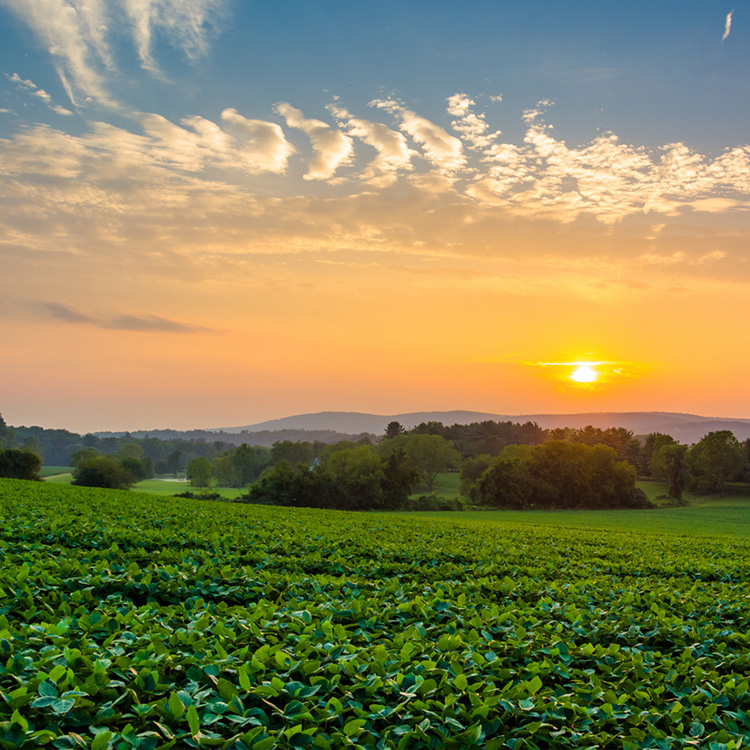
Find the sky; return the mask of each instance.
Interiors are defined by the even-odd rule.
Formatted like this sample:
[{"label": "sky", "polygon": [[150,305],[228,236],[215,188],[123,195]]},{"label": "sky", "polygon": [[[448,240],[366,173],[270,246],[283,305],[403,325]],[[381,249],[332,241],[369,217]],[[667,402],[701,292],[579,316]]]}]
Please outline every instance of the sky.
[{"label": "sky", "polygon": [[464,409],[511,415],[600,411],[672,411],[750,418],[748,323],[750,308],[750,3],[531,0],[522,3],[499,1],[264,2],[233,0],[0,0],[0,411],[8,423],[91,431],[234,426],[295,414],[334,410],[379,413]]}]

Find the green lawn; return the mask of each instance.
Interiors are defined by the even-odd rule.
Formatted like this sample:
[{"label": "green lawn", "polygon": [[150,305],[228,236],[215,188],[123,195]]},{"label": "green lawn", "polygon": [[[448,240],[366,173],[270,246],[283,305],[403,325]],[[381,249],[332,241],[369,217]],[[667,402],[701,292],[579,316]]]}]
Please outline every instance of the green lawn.
[{"label": "green lawn", "polygon": [[[460,475],[456,472],[447,472],[438,474],[433,484],[432,494],[442,497],[453,498],[460,496]],[[426,485],[423,484],[416,487],[412,493],[412,497],[417,497],[431,493]]]},{"label": "green lawn", "polygon": [[46,474],[48,475],[43,474],[41,475],[44,481],[48,483],[57,484],[72,484],[73,476],[69,468],[65,473]]},{"label": "green lawn", "polygon": [[40,476],[44,478],[57,475],[69,473],[72,471],[72,467],[68,466],[42,466],[40,470]]},{"label": "green lawn", "polygon": [[[159,479],[158,478],[145,480],[135,484],[132,489],[135,491],[159,495],[173,495],[190,491],[197,495],[204,491],[203,489],[191,486],[188,482]],[[211,487],[206,490],[208,492],[217,492],[223,497],[229,499],[233,499],[246,493],[246,488],[239,488]]]},{"label": "green lawn", "polygon": [[[131,488],[135,491],[156,495],[169,496],[188,491],[198,494],[204,490],[192,487],[188,482],[154,478],[137,483]],[[43,467],[41,475],[45,482],[53,484],[71,484],[73,477],[70,467]],[[245,493],[246,489],[211,487],[208,492],[218,492],[223,498],[233,499]]]}]

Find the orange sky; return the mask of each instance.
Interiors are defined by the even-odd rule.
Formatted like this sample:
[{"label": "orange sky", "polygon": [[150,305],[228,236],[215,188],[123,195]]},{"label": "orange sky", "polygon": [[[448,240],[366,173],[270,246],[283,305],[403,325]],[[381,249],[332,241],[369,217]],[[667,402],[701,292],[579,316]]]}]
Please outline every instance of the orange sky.
[{"label": "orange sky", "polygon": [[[363,19],[342,19],[325,43],[340,54],[316,68],[321,41],[307,38],[302,4],[298,20],[224,0],[184,0],[197,24],[172,15],[168,0],[154,0],[152,14],[104,1],[91,24],[92,5],[51,0],[45,7],[7,0],[0,43],[0,410],[8,423],[86,430],[213,427],[248,424],[295,413],[340,410],[380,413],[461,409],[507,414],[654,410],[749,418],[747,322],[750,311],[750,159],[743,94],[749,57],[741,18],[726,32],[725,14],[694,8],[677,19],[641,2],[611,10],[613,18],[581,13],[536,29],[523,14],[498,4],[491,12],[509,14],[495,33],[439,4],[428,25],[436,45],[417,38],[404,5],[387,2],[359,43]],[[595,385],[577,385],[566,378],[577,361],[606,362]],[[388,58],[371,37],[392,34],[398,19],[415,48],[407,60],[402,36]],[[297,43],[279,47],[263,29],[284,29]],[[251,66],[242,55],[266,56]]]}]

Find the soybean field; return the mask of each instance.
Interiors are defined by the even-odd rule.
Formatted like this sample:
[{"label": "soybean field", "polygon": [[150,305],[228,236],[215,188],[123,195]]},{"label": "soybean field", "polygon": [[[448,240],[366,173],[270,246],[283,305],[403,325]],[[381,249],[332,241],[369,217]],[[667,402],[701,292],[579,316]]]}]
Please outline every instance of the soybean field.
[{"label": "soybean field", "polygon": [[9,748],[143,749],[216,747],[237,750],[284,748],[488,748],[741,748],[750,742],[750,541],[741,537],[573,528],[508,521],[350,513],[218,503],[0,479],[0,747]]}]

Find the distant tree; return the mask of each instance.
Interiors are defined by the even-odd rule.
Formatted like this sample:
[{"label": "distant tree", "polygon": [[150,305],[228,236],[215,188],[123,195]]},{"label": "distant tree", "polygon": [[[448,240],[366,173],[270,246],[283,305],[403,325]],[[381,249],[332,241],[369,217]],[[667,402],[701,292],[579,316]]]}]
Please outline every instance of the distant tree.
[{"label": "distant tree", "polygon": [[212,470],[211,463],[207,458],[201,457],[197,457],[188,462],[187,469],[187,476],[192,486],[197,487],[209,487],[212,479]]},{"label": "distant tree", "polygon": [[617,460],[616,452],[608,446],[552,441],[536,446],[508,446],[482,476],[479,483],[481,498],[486,504],[512,508],[595,508],[650,507],[644,495],[635,485],[635,469],[626,462]]},{"label": "distant tree", "polygon": [[232,463],[236,472],[240,486],[244,486],[256,479],[268,463],[270,456],[268,449],[249,446],[247,443],[243,443],[237,447],[232,456]]},{"label": "distant tree", "polygon": [[646,467],[648,476],[661,481],[666,481],[668,469],[665,459],[669,452],[662,452],[663,447],[676,444],[675,439],[670,435],[659,433],[652,433],[647,436],[642,452],[642,458],[648,457],[648,461]]},{"label": "distant tree", "polygon": [[175,449],[170,452],[165,461],[165,464],[167,471],[176,477],[182,465],[182,451],[178,449]]},{"label": "distant tree", "polygon": [[122,445],[119,450],[118,453],[121,458],[134,458],[139,460],[142,459],[144,453],[142,446],[135,442],[129,442]]},{"label": "distant tree", "polygon": [[510,509],[522,509],[531,504],[533,495],[533,490],[530,472],[530,462],[518,456],[501,454],[484,473],[478,482],[478,494],[484,503],[492,506]]},{"label": "distant tree", "polygon": [[73,485],[117,489],[127,489],[134,483],[135,479],[132,473],[122,466],[121,462],[114,457],[97,455],[78,461],[73,473],[74,478]]},{"label": "distant tree", "polygon": [[120,460],[121,466],[132,474],[135,482],[139,482],[145,480],[148,476],[147,468],[142,459],[136,458],[128,455]]},{"label": "distant tree", "polygon": [[383,484],[383,504],[385,509],[394,509],[404,504],[408,499],[409,495],[419,481],[419,474],[408,458],[403,448],[398,448],[385,458],[383,471],[384,475]]},{"label": "distant tree", "polygon": [[15,433],[13,429],[8,426],[0,413],[0,449],[7,448],[12,448],[16,445],[15,438]]},{"label": "distant tree", "polygon": [[151,457],[146,455],[142,458],[142,462],[145,474],[145,479],[152,479],[155,475],[155,470],[154,463]]},{"label": "distant tree", "polygon": [[347,447],[333,452],[326,460],[326,469],[333,480],[346,497],[350,498],[352,506],[364,509],[379,509],[384,507],[383,486],[385,478],[383,463],[370,447],[358,445],[354,447]]},{"label": "distant tree", "polygon": [[38,454],[26,449],[17,449],[9,448],[0,451],[0,477],[30,480],[40,480],[39,473],[41,467],[41,459]]},{"label": "distant tree", "polygon": [[94,448],[90,447],[85,447],[72,454],[70,461],[72,467],[76,468],[82,463],[91,459],[99,455],[98,451]]},{"label": "distant tree", "polygon": [[386,457],[398,449],[403,449],[408,460],[421,477],[429,492],[432,492],[434,481],[439,473],[458,467],[461,462],[461,456],[452,443],[438,435],[409,433],[390,440],[381,442],[378,447],[379,452]]},{"label": "distant tree", "polygon": [[271,449],[271,464],[275,464],[283,460],[287,461],[293,466],[299,463],[311,463],[316,457],[316,448],[313,443],[305,441],[298,441],[294,442],[286,440],[284,441],[275,441]]},{"label": "distant tree", "polygon": [[730,430],[722,430],[709,433],[688,451],[687,462],[693,486],[698,492],[705,493],[717,492],[724,496],[727,483],[743,477],[748,465],[748,457],[745,449]]},{"label": "distant tree", "polygon": [[408,431],[412,434],[439,435],[443,437],[446,429],[442,422],[436,421],[429,421],[427,422],[423,422],[416,426],[412,430]]},{"label": "distant tree", "polygon": [[239,474],[233,462],[231,455],[213,457],[210,462],[212,476],[217,486],[224,487],[238,487],[243,485],[240,479]]},{"label": "distant tree", "polygon": [[388,423],[385,432],[385,438],[387,439],[394,438],[400,435],[405,434],[406,430],[398,421],[392,421]]},{"label": "distant tree", "polygon": [[478,456],[470,457],[465,460],[461,467],[460,477],[461,481],[460,490],[462,495],[475,499],[479,497],[479,489],[477,484],[483,473],[488,469],[492,462],[493,457],[489,454],[481,454]]},{"label": "distant tree", "polygon": [[687,450],[687,446],[678,444],[674,442],[670,443],[666,442],[660,447],[658,453],[658,463],[661,469],[663,468],[664,475],[667,485],[667,490],[670,495],[678,500],[682,500],[683,494],[687,479],[687,466],[686,462]]}]

